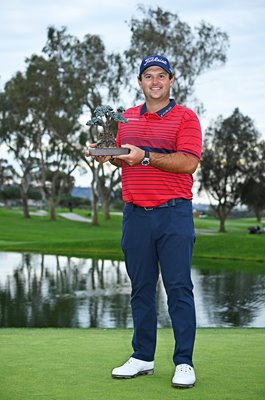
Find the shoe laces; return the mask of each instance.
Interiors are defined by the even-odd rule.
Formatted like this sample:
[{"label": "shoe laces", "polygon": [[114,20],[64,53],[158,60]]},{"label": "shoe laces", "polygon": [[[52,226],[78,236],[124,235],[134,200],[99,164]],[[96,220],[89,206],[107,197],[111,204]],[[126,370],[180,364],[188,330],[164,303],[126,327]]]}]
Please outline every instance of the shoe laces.
[{"label": "shoe laces", "polygon": [[190,365],[186,364],[179,364],[181,365],[177,365],[176,370],[178,372],[184,373],[188,373],[192,371],[192,367]]}]

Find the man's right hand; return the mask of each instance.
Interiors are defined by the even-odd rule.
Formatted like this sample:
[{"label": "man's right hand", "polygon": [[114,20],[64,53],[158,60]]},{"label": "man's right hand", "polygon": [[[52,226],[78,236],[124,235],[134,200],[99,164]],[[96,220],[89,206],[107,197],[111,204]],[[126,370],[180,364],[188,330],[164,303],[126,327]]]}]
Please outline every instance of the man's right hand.
[{"label": "man's right hand", "polygon": [[[111,156],[92,156],[89,151],[88,149],[85,153],[86,158],[87,157],[91,157],[95,160],[101,164],[102,164],[106,162],[111,160]],[[96,144],[94,143],[89,145],[90,148],[95,148],[96,146]]]}]

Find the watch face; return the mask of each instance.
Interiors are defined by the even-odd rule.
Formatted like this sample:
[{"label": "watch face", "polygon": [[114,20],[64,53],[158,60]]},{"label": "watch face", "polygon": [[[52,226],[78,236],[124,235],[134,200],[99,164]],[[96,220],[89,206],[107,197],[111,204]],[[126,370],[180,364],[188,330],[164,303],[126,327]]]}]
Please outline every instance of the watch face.
[{"label": "watch face", "polygon": [[141,163],[144,167],[145,166],[149,165],[150,161],[150,159],[148,158],[144,158]]},{"label": "watch face", "polygon": [[142,165],[145,166],[149,165],[150,163],[150,154],[148,150],[145,150],[145,156],[141,162]]}]

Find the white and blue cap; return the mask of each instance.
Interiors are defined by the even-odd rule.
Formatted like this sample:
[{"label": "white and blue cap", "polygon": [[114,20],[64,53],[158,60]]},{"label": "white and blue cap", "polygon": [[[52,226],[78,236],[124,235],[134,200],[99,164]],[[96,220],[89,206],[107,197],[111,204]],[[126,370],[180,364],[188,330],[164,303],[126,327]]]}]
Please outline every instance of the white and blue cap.
[{"label": "white and blue cap", "polygon": [[140,71],[139,75],[140,75],[148,68],[152,66],[156,66],[160,67],[166,71],[167,73],[171,74],[172,72],[170,65],[170,64],[167,58],[158,54],[156,54],[154,55],[146,56],[142,61],[140,67]]}]

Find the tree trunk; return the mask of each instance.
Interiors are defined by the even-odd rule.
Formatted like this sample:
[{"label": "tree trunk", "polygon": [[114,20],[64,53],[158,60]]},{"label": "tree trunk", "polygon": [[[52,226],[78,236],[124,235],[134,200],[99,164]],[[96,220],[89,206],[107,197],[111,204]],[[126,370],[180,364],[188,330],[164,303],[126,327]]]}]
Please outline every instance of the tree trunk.
[{"label": "tree trunk", "polygon": [[226,205],[222,204],[218,204],[218,206],[217,207],[213,207],[218,217],[220,223],[219,226],[219,232],[221,233],[225,233],[226,231],[225,227],[225,223],[228,213],[228,211]]},{"label": "tree trunk", "polygon": [[28,198],[26,193],[21,193],[22,206],[23,210],[23,214],[24,218],[29,219],[30,217],[29,209],[28,204]]},{"label": "tree trunk", "polygon": [[96,175],[97,173],[97,169],[93,169],[92,172],[92,180],[91,184],[92,196],[92,225],[97,225],[99,224],[98,217],[98,203],[97,184],[97,179]]},{"label": "tree trunk", "polygon": [[[109,220],[111,218],[110,213],[110,206],[112,199],[112,192],[115,187],[115,186],[119,184],[121,180],[121,177],[119,173],[119,168],[114,169],[110,174],[105,174],[104,166],[102,165],[98,168],[97,183],[97,187],[100,198],[102,202],[104,218],[105,220]],[[118,172],[118,177],[117,175]]]},{"label": "tree trunk", "polygon": [[28,205],[28,193],[30,182],[30,174],[26,172],[24,172],[21,181],[20,191],[21,197],[23,210],[23,214],[24,218],[30,218],[29,210]]},{"label": "tree trunk", "polygon": [[220,222],[219,227],[219,231],[220,233],[224,233],[226,232],[225,227],[225,223],[226,217],[222,216],[220,216],[219,221]]},{"label": "tree trunk", "polygon": [[105,220],[109,220],[110,218],[110,200],[111,200],[109,196],[108,197],[104,197],[103,200],[103,205],[102,203],[103,208],[103,212],[104,218]]},{"label": "tree trunk", "polygon": [[97,201],[96,199],[97,197],[93,192],[92,197],[92,225],[97,225],[99,224],[98,217],[98,212]]},{"label": "tree trunk", "polygon": [[51,192],[49,201],[50,207],[50,220],[52,221],[56,221],[56,208],[57,208],[61,192],[60,187],[60,179],[58,170],[56,174],[55,172],[54,174],[51,181]]},{"label": "tree trunk", "polygon": [[254,207],[254,212],[258,223],[262,222],[261,221],[261,211],[258,207]]},{"label": "tree trunk", "polygon": [[98,217],[98,196],[95,189],[95,185],[93,185],[93,180],[92,183],[92,187],[91,185],[92,193],[92,222],[91,220],[92,225],[97,225],[99,224]]},{"label": "tree trunk", "polygon": [[50,220],[52,221],[56,221],[56,203],[53,198],[50,198],[49,202],[50,208]]}]

